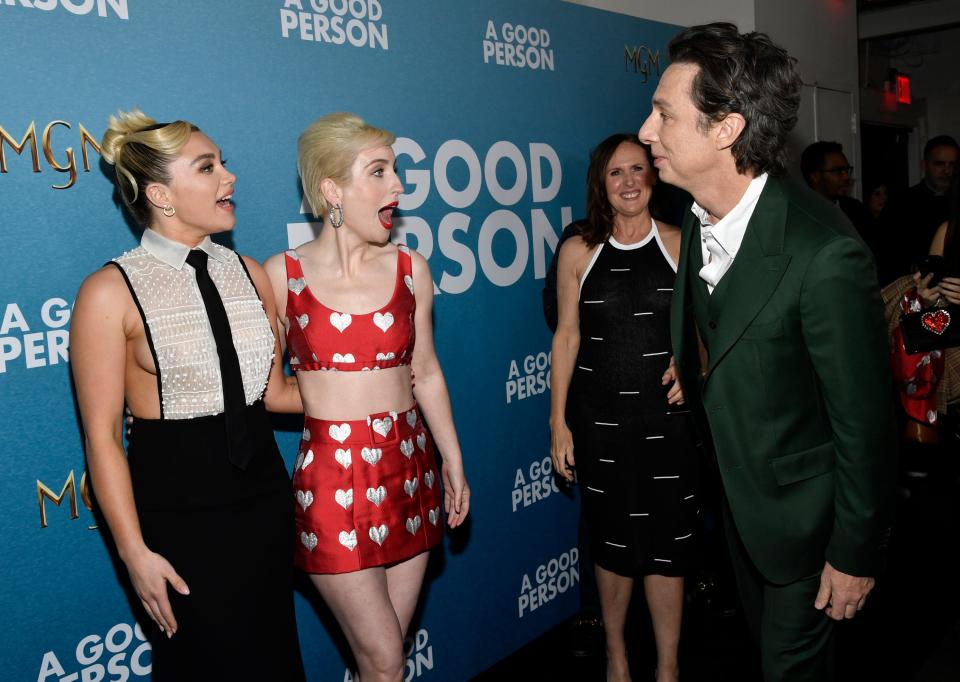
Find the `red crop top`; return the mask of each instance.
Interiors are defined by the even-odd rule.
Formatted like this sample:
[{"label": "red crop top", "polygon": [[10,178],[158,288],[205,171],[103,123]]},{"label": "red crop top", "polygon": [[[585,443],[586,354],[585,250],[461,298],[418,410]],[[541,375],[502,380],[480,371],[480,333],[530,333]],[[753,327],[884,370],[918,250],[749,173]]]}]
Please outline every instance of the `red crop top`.
[{"label": "red crop top", "polygon": [[386,305],[372,313],[358,314],[335,311],[323,305],[312,293],[306,283],[296,251],[287,251],[285,257],[288,282],[286,336],[291,368],[296,371],[326,370],[343,371],[366,371],[411,364],[415,340],[415,302],[411,258],[407,247],[400,245],[398,249],[396,281],[392,297]]}]

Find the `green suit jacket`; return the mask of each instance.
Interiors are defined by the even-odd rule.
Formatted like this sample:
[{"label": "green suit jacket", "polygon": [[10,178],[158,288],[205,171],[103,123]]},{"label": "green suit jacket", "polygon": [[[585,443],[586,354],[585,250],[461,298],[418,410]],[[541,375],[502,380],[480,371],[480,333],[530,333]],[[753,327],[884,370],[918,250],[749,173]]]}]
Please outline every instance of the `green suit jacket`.
[{"label": "green suit jacket", "polygon": [[[699,223],[691,214],[685,224],[671,314],[672,342],[686,396],[695,412],[707,422],[734,523],[753,562],[767,580],[781,585],[818,572],[826,559],[839,571],[860,576],[875,576],[881,566],[892,515],[897,446],[888,345],[873,259],[842,213],[806,188],[784,179],[769,177],[748,225],[739,252],[711,296],[698,274],[702,264]],[[698,329],[708,353],[707,371],[703,372],[697,346]]]}]

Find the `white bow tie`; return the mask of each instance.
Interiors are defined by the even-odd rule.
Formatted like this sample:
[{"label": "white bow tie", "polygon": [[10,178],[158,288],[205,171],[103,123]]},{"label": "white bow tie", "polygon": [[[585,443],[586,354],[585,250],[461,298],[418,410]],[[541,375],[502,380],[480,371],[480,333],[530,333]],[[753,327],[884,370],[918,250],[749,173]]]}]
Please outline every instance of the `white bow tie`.
[{"label": "white bow tie", "polygon": [[732,260],[728,253],[713,235],[710,227],[705,225],[701,227],[701,232],[706,248],[710,255],[710,259],[708,263],[702,267],[699,273],[700,278],[712,287],[716,287],[718,283],[728,268]]}]

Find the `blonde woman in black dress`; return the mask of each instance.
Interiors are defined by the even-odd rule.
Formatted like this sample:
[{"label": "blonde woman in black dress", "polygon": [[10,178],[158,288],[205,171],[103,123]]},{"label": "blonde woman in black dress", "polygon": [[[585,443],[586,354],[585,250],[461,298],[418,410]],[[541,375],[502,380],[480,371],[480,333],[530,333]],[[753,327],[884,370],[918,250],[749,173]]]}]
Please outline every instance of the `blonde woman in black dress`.
[{"label": "blonde woman in black dress", "polygon": [[607,680],[630,680],[623,629],[635,578],[641,578],[656,638],[658,682],[672,682],[678,678],[678,650],[683,600],[683,578],[693,556],[697,506],[695,490],[695,443],[689,418],[673,370],[669,339],[669,310],[681,235],[676,227],[658,223],[650,216],[649,203],[656,176],[648,151],[634,135],[616,134],[603,142],[593,151],[588,175],[588,216],[579,234],[563,244],[558,259],[558,325],[552,345],[551,452],[555,469],[570,481],[576,466],[584,518],[590,530],[607,645]]},{"label": "blonde woman in black dress", "polygon": [[[236,177],[225,168],[218,146],[189,122],[157,123],[137,110],[112,117],[101,146],[104,159],[115,167],[117,189],[130,215],[145,229],[140,246],[116,258],[86,279],[78,293],[71,330],[71,361],[95,496],[143,609],[156,627],[143,627],[152,645],[152,680],[303,680],[292,596],[293,507],[291,485],[265,410],[298,412],[302,409],[296,384],[282,375],[269,281],[259,264],[211,241],[211,235],[231,230],[235,223],[233,202]],[[128,451],[124,452],[121,425],[125,403],[133,414]]]}]

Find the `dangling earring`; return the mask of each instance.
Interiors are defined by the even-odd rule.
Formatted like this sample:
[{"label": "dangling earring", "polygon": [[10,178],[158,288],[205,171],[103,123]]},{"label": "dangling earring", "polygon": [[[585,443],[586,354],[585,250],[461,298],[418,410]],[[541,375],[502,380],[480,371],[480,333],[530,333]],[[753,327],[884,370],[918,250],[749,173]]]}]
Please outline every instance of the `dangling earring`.
[{"label": "dangling earring", "polygon": [[344,221],[343,208],[338,204],[329,209],[329,219],[330,225],[334,228],[338,228],[342,226]]},{"label": "dangling earring", "polygon": [[162,210],[163,214],[167,217],[173,217],[176,213],[175,208],[170,204],[166,204]]}]

